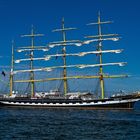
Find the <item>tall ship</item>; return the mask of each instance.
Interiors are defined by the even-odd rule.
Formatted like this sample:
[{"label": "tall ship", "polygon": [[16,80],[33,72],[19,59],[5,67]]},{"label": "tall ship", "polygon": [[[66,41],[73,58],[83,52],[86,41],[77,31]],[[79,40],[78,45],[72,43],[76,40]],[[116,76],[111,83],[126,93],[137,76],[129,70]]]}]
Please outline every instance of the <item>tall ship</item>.
[{"label": "tall ship", "polygon": [[[35,46],[34,39],[39,36],[43,36],[43,34],[35,34],[33,26],[31,30],[31,34],[27,35],[22,35],[22,37],[27,37],[31,38],[31,46],[19,47],[16,51],[16,55],[15,55],[14,42],[12,45],[12,57],[11,61],[10,82],[10,91],[9,95],[3,95],[0,99],[0,106],[17,107],[33,107],[56,108],[79,108],[102,109],[133,109],[135,103],[140,100],[140,93],[126,94],[120,94],[112,95],[106,94],[105,89],[105,79],[116,78],[127,78],[129,75],[110,75],[104,73],[103,68],[109,66],[122,66],[126,65],[126,62],[115,62],[103,63],[103,55],[107,53],[121,53],[124,49],[106,50],[103,49],[103,41],[118,41],[120,38],[118,34],[102,34],[102,25],[111,23],[111,21],[101,21],[100,12],[98,15],[98,19],[96,23],[90,23],[86,25],[96,25],[98,28],[98,34],[96,35],[86,36],[86,39],[84,41],[78,40],[66,40],[66,32],[71,30],[75,30],[77,28],[66,28],[64,22],[64,17],[62,20],[62,28],[53,30],[53,32],[61,32],[63,40],[49,43],[45,46]],[[77,85],[80,79],[83,79],[85,84],[90,79],[97,79],[99,82],[99,89],[97,93],[92,92],[88,89],[86,85],[82,87],[85,89],[84,92],[78,91],[69,91],[69,85],[68,80],[76,81]],[[41,91],[36,90],[40,83],[48,83],[54,81],[61,81],[59,88],[43,91],[40,86]],[[98,73],[94,74],[87,72],[81,75],[81,74],[76,75],[74,72],[75,69],[82,70],[89,68],[94,68],[98,69]],[[17,86],[27,84],[28,90],[24,93],[17,93],[15,89],[14,89],[16,84]],[[98,59],[98,63],[92,63],[88,64],[88,61],[83,61],[85,57],[89,55],[91,56],[96,55]],[[19,69],[15,68],[16,63],[20,64],[25,62],[29,64],[28,70],[26,67]],[[41,64],[37,67],[35,67],[36,60],[41,63],[45,61],[51,61],[55,58],[55,62],[49,63],[47,66],[45,62],[42,68]],[[45,76],[45,75],[41,78],[37,75],[38,71],[41,75],[41,73],[52,73],[51,76]],[[67,52],[70,46],[74,51],[75,47],[79,52]],[[57,69],[61,70],[63,74],[53,74],[54,70],[56,72]],[[15,56],[19,55],[22,57],[23,53],[25,58],[15,59]],[[95,45],[93,44],[96,43],[96,46],[89,49],[89,44]],[[57,52],[55,51],[51,54],[48,53],[54,49],[58,50]],[[73,61],[69,65],[69,61],[73,58],[74,57],[75,62]],[[69,69],[73,69],[70,76],[68,74]],[[25,78],[25,75],[28,73],[29,79]],[[86,45],[86,51],[81,47]],[[62,64],[56,62],[61,59]],[[82,56],[82,61],[78,61]],[[95,87],[94,83],[92,87]],[[24,78],[21,79],[22,75]],[[43,54],[45,51],[45,55]],[[92,57],[89,58],[92,59]]]}]

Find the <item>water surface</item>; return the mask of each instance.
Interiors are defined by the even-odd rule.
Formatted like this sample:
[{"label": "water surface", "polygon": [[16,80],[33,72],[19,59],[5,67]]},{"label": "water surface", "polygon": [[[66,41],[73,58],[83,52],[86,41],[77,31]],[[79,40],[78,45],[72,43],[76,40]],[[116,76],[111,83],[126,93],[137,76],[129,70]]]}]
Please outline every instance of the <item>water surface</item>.
[{"label": "water surface", "polygon": [[0,140],[8,140],[6,139],[13,140],[102,140],[133,140],[140,140],[140,107],[136,107],[135,110],[128,111],[128,110],[124,111],[120,110],[84,110],[62,109],[52,109],[18,108],[0,108]]}]

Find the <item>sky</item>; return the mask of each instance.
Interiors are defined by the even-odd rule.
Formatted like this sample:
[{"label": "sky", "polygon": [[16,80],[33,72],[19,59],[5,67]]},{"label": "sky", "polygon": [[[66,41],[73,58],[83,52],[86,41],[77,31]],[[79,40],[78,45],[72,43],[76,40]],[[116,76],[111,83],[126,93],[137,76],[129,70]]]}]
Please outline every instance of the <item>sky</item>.
[{"label": "sky", "polygon": [[[126,73],[132,76],[126,80],[122,81],[117,80],[117,86],[126,89],[140,90],[140,55],[140,7],[139,9],[140,1],[138,0],[19,0],[0,0],[0,66],[1,70],[6,69],[6,66],[9,66],[11,62],[11,43],[13,39],[15,42],[15,48],[27,45],[30,43],[28,39],[24,39],[19,36],[25,34],[29,34],[31,29],[31,25],[35,25],[34,26],[36,33],[42,33],[46,35],[42,39],[38,38],[37,45],[45,45],[50,42],[55,41],[62,40],[61,34],[57,33],[52,33],[52,30],[61,27],[61,20],[64,16],[66,27],[76,27],[79,29],[74,31],[70,31],[66,38],[71,39],[76,39],[85,40],[84,36],[89,35],[97,35],[97,27],[87,27],[86,24],[92,22],[97,22],[97,17],[98,11],[100,11],[102,21],[109,20],[113,21],[113,24],[104,26],[106,27],[102,29],[104,33],[116,33],[120,34],[121,38],[119,42],[108,43],[104,43],[104,49],[124,49],[124,52],[121,54],[108,55],[104,56],[104,62],[115,62],[120,61],[129,63],[123,68],[113,67],[105,68],[105,73],[117,74]],[[86,60],[82,60],[82,62],[89,63],[88,59]],[[73,48],[69,51],[77,51],[77,48],[73,49]],[[79,63],[81,62],[75,59],[75,63]],[[51,62],[50,65],[54,65]],[[85,50],[84,48],[80,50]]]}]

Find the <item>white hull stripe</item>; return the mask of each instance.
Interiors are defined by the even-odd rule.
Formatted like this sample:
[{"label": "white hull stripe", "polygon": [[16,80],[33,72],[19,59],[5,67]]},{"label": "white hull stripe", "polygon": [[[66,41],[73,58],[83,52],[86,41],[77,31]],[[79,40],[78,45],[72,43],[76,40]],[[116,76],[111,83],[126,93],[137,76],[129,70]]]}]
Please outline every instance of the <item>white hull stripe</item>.
[{"label": "white hull stripe", "polygon": [[99,105],[107,105],[111,104],[109,105],[113,104],[111,105],[115,104],[126,103],[139,101],[140,99],[131,99],[127,100],[122,100],[118,101],[120,100],[116,101],[108,101],[104,102],[98,101],[97,103],[93,102],[87,103],[86,102],[80,103],[31,103],[27,102],[27,103],[22,102],[18,103],[20,102],[15,102],[1,101],[2,104],[9,105],[13,105],[22,106],[20,105],[25,106],[92,106],[96,105],[94,106]]}]

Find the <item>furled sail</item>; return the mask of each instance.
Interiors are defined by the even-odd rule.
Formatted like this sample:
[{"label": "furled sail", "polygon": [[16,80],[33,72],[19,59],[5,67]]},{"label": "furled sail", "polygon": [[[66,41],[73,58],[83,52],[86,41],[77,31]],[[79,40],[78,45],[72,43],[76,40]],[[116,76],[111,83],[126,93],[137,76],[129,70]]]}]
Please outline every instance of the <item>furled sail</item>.
[{"label": "furled sail", "polygon": [[[109,50],[99,51],[95,51],[83,52],[77,53],[65,54],[67,56],[80,56],[81,57],[89,54],[93,54],[108,53],[120,53],[124,50],[123,49],[120,49],[116,50]],[[44,57],[40,58],[34,58],[30,59],[32,58],[22,59],[15,60],[15,63],[19,63],[24,61],[39,60],[43,60],[47,61],[51,59],[53,57],[62,57],[64,54],[57,54],[53,55],[48,55]]]},{"label": "furled sail", "polygon": [[15,74],[24,72],[28,72],[35,71],[33,72],[38,71],[52,71],[54,69],[67,67],[65,68],[73,68],[73,67],[82,69],[83,68],[93,67],[108,66],[114,65],[123,66],[127,64],[126,62],[119,62],[117,63],[109,63],[95,64],[91,65],[85,64],[74,65],[60,66],[55,66],[42,68],[38,69],[34,69],[30,70],[31,69],[27,70],[18,70],[13,72],[13,74]]}]

